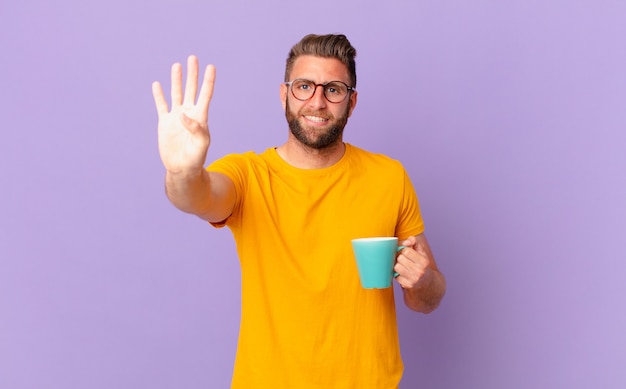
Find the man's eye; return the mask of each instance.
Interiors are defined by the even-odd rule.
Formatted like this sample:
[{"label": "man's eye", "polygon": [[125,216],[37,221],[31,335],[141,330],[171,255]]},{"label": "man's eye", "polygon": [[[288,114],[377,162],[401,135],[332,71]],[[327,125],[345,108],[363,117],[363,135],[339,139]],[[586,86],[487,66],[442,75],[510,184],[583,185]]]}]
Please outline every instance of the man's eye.
[{"label": "man's eye", "polygon": [[343,85],[331,84],[326,86],[326,92],[331,94],[342,95],[346,93],[347,93],[346,89]]}]

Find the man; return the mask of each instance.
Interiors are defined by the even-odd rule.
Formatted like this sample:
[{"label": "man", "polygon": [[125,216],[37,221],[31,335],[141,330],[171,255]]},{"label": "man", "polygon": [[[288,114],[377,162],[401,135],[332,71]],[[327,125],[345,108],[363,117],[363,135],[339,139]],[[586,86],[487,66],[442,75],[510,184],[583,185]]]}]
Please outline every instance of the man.
[{"label": "man", "polygon": [[399,348],[393,289],[362,289],[349,241],[354,238],[373,236],[398,236],[403,247],[394,266],[406,306],[416,311],[428,313],[437,307],[445,291],[445,280],[437,267],[425,236],[417,199],[410,181],[401,164],[385,156],[370,153],[342,141],[343,130],[357,103],[355,60],[356,51],[344,35],[307,35],[289,53],[280,96],[290,130],[285,144],[258,154],[252,152],[227,156],[203,168],[209,146],[208,109],[213,92],[215,68],[207,65],[198,97],[198,60],[189,56],[186,86],[182,88],[182,65],[172,66],[172,106],[169,110],[159,82],[152,85],[159,118],[159,149],[166,171],[166,192],[171,202],[181,210],[197,215],[217,227],[229,226],[235,238],[242,271],[242,311],[239,341],[231,388],[397,388],[403,369]]}]

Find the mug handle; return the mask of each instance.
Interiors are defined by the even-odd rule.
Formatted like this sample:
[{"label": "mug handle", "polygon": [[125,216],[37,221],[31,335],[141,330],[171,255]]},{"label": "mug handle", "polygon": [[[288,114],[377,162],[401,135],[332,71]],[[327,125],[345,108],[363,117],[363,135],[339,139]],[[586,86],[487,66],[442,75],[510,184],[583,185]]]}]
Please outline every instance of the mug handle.
[{"label": "mug handle", "polygon": [[[398,246],[397,251],[398,252],[407,247],[408,246]],[[399,276],[399,273],[398,273],[394,271],[393,276],[395,278]]]}]

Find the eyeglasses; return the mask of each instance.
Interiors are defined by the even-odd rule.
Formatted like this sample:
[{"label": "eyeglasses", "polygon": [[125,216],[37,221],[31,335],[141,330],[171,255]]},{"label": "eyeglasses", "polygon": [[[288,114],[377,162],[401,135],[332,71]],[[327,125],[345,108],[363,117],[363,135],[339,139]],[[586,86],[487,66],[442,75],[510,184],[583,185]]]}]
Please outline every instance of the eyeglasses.
[{"label": "eyeglasses", "polygon": [[322,86],[324,96],[330,103],[340,103],[344,101],[350,92],[355,91],[354,88],[341,81],[333,81],[323,84],[317,84],[312,81],[304,79],[298,79],[284,83],[289,86],[293,96],[300,101],[306,101],[313,97],[316,91],[318,86]]}]

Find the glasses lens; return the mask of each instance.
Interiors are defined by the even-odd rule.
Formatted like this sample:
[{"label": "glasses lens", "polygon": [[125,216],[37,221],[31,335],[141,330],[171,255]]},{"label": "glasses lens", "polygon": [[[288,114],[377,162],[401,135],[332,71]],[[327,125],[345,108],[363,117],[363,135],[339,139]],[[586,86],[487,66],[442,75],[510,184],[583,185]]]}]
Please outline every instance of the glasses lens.
[{"label": "glasses lens", "polygon": [[331,82],[324,86],[324,93],[326,98],[331,102],[335,103],[342,102],[346,97],[348,93],[348,89],[347,85],[346,85],[341,82]]},{"label": "glasses lens", "polygon": [[292,92],[295,97],[300,100],[306,100],[312,97],[315,92],[316,87],[312,81],[299,79],[293,81],[291,86]]}]

